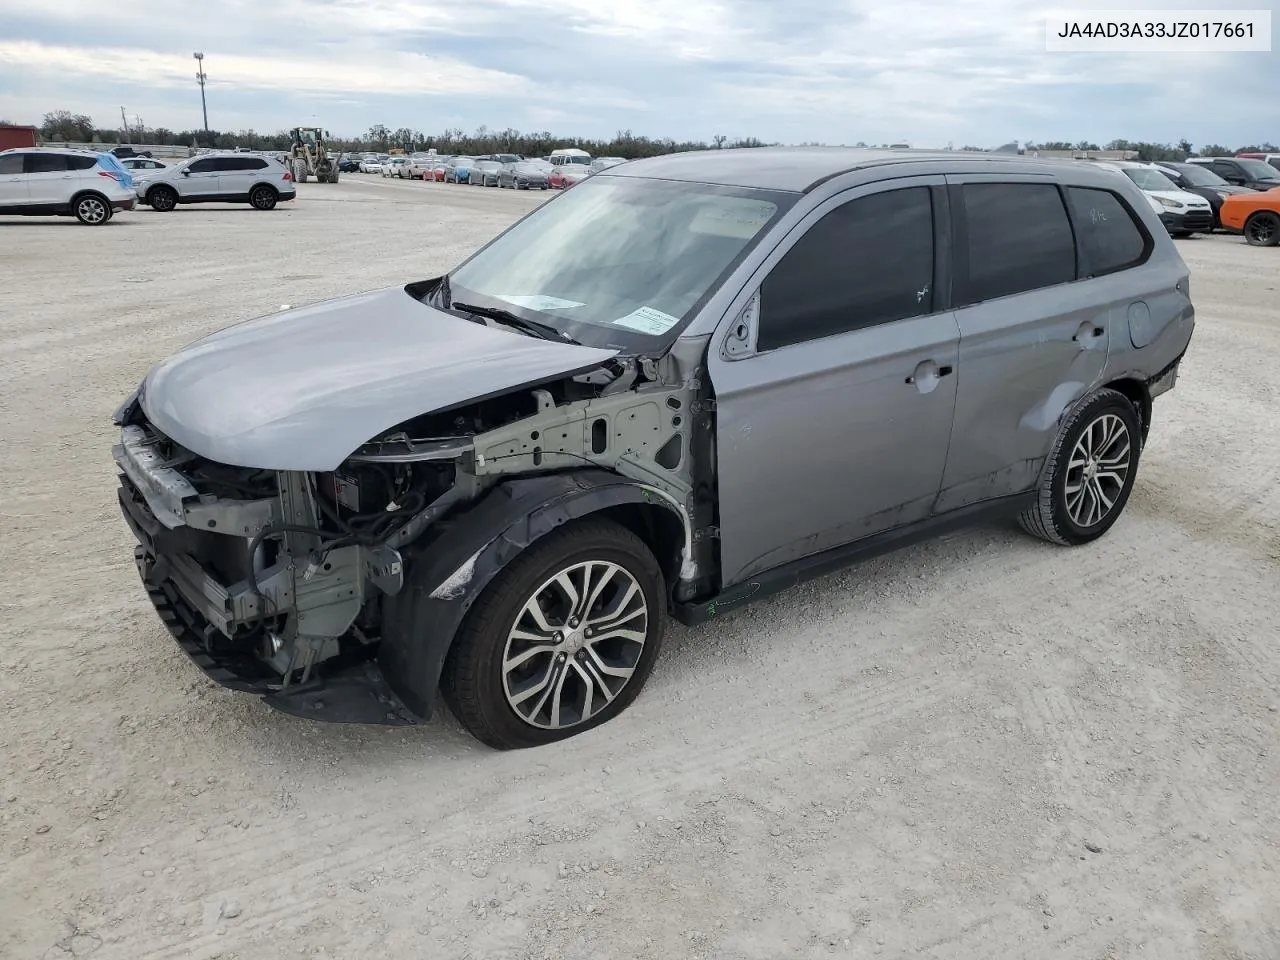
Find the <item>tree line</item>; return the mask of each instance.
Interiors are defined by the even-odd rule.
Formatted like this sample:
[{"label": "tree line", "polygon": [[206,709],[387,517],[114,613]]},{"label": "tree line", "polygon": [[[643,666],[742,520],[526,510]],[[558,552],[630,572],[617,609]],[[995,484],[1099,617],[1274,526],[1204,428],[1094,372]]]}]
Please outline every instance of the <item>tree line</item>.
[{"label": "tree line", "polygon": [[[435,148],[439,153],[456,154],[514,153],[523,156],[542,156],[557,148],[576,147],[596,156],[613,156],[632,159],[684,151],[716,148],[772,146],[754,137],[732,138],[717,133],[708,141],[682,141],[633,134],[630,130],[618,131],[612,139],[559,136],[549,131],[523,132],[514,129],[492,130],[484,125],[470,133],[455,127],[434,135],[406,127],[393,129],[375,124],[360,137],[331,139],[330,147],[343,151],[385,151],[397,147],[411,152]],[[292,140],[288,131],[266,134],[251,130],[230,131],[172,130],[163,127],[99,128],[90,116],[59,110],[45,114],[38,130],[45,141],[139,143],[224,149],[285,150]],[[1026,145],[1026,150],[1067,151],[1132,150],[1143,160],[1180,160],[1192,155],[1229,156],[1241,152],[1280,152],[1280,147],[1270,143],[1244,145],[1231,149],[1219,144],[1194,145],[1185,138],[1173,144],[1115,139],[1102,146],[1088,141],[1049,141]],[[888,146],[857,141],[853,147]],[[966,146],[962,150],[980,150],[985,148]]]}]

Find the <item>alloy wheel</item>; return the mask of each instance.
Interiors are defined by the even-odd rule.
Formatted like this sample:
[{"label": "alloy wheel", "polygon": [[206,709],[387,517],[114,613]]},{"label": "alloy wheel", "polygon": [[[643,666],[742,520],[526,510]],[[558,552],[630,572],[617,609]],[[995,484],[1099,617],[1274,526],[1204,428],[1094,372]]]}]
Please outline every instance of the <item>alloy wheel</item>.
[{"label": "alloy wheel", "polygon": [[108,208],[102,200],[96,197],[83,197],[77,205],[77,217],[86,224],[96,225],[105,221],[109,215]]},{"label": "alloy wheel", "polygon": [[1081,434],[1071,452],[1064,487],[1067,513],[1074,524],[1086,529],[1096,526],[1108,517],[1124,488],[1133,460],[1133,446],[1128,428],[1122,419],[1114,413],[1105,413],[1092,422]]},{"label": "alloy wheel", "polygon": [[1249,240],[1255,245],[1264,246],[1270,245],[1274,239],[1277,231],[1277,222],[1275,218],[1266,216],[1255,216],[1246,225]]},{"label": "alloy wheel", "polygon": [[631,679],[639,663],[649,631],[649,612],[645,594],[635,576],[619,564],[605,561],[583,561],[569,566],[545,581],[523,605],[510,631],[502,655],[503,689],[510,707],[525,723],[545,729],[558,730],[583,724],[614,700]]}]

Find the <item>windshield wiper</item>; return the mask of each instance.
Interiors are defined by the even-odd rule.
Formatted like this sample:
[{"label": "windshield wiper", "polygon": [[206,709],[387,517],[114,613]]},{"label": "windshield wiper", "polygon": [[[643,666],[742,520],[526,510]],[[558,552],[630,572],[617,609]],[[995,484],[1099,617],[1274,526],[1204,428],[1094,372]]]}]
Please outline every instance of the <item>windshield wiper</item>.
[{"label": "windshield wiper", "polygon": [[543,339],[555,339],[574,344],[579,343],[567,334],[552,325],[524,318],[504,309],[468,304],[455,301],[449,305],[450,309],[458,310],[497,321]]}]

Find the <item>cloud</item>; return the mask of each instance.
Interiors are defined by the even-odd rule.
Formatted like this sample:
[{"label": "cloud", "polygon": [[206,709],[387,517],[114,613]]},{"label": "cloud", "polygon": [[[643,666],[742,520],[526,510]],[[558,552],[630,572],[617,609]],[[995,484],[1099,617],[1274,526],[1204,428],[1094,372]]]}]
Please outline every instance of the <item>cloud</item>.
[{"label": "cloud", "polygon": [[[294,92],[341,95],[354,93],[377,94],[411,89],[423,95],[490,95],[499,91],[527,92],[528,82],[524,77],[453,61],[397,51],[382,53],[376,60],[340,61],[282,57],[218,55],[217,75],[211,86],[232,85],[248,89],[274,91],[286,87]],[[189,88],[196,64],[189,53],[185,56],[142,49],[100,48],[90,49],[48,45],[31,41],[0,41],[0,64],[12,64],[25,71],[109,79],[118,82]]]},{"label": "cloud", "polygon": [[[1259,120],[1275,109],[1267,86],[1239,79],[1280,74],[1278,54],[1057,54],[1044,50],[1044,7],[1017,0],[666,0],[470,0],[442,3],[401,0],[226,0],[135,0],[114,6],[95,0],[0,0],[0,113],[24,112],[29,120],[50,109],[119,111],[112,102],[127,102],[156,125],[191,127],[195,48],[207,52],[211,123],[275,129],[318,114],[331,130],[356,133],[375,123],[437,131],[448,127],[551,128],[570,135],[608,136],[620,129],[680,139],[706,139],[717,133],[782,141],[968,143],[993,144],[1015,139],[1139,138],[1239,142],[1266,138]],[[1176,6],[1185,0],[1127,0],[1130,7]],[[1097,0],[1065,5],[1090,10]]]}]

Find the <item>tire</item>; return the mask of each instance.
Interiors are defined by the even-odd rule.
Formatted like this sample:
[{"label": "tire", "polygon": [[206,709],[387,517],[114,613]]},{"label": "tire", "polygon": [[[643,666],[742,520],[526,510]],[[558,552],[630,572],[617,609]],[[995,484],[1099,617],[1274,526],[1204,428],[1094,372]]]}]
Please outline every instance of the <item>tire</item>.
[{"label": "tire", "polygon": [[1267,211],[1259,211],[1250,216],[1244,225],[1243,232],[1246,241],[1249,245],[1268,247],[1280,244],[1280,215]]},{"label": "tire", "polygon": [[[658,656],[665,626],[665,585],[659,564],[642,540],[624,527],[605,519],[587,518],[566,525],[523,552],[488,585],[464,620],[444,664],[441,687],[445,700],[464,726],[480,741],[496,749],[516,749],[552,743],[587,731],[622,713],[640,692]],[[555,631],[572,623],[565,601],[570,596],[556,584],[559,575],[567,576],[580,595],[601,591],[581,625],[610,619],[614,628],[635,627],[624,637],[612,633],[592,640],[577,631]],[[529,644],[542,633],[528,609],[536,603],[543,623],[551,627],[547,644]],[[503,666],[512,651],[525,660],[504,673]],[[590,591],[580,578],[584,572],[591,576]],[[631,671],[625,677],[609,671]],[[513,637],[519,627],[525,638]],[[546,653],[528,653],[545,646]]]},{"label": "tire", "polygon": [[295,182],[301,184],[307,182],[308,174],[307,164],[301,160],[295,160],[293,164],[293,170]]},{"label": "tire", "polygon": [[[1142,425],[1130,400],[1115,390],[1102,389],[1075,408],[1065,421],[1048,461],[1035,504],[1023,511],[1018,520],[1025,532],[1059,545],[1075,546],[1091,542],[1104,535],[1122,514],[1136,477],[1142,446]],[[1097,471],[1098,466],[1111,468]]]},{"label": "tire", "polygon": [[73,214],[80,223],[91,226],[96,226],[104,224],[110,221],[113,215],[113,211],[110,202],[98,193],[84,193],[74,198],[71,205]]},{"label": "tire", "polygon": [[254,209],[266,211],[274,209],[278,201],[278,194],[275,189],[267,185],[260,184],[254,187],[249,194],[249,202]]},{"label": "tire", "polygon": [[169,212],[175,209],[178,202],[178,194],[172,187],[164,186],[156,186],[147,192],[147,203],[155,210],[161,212]]}]

